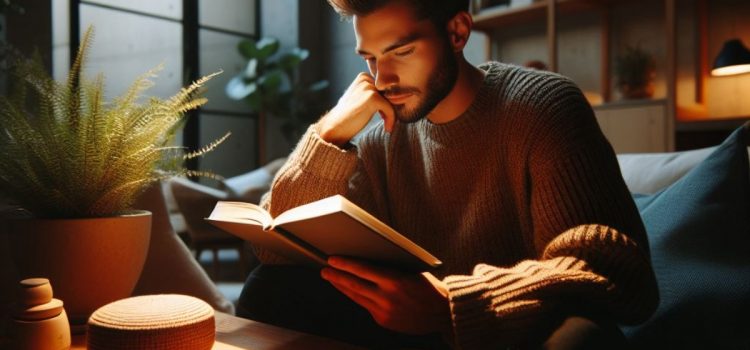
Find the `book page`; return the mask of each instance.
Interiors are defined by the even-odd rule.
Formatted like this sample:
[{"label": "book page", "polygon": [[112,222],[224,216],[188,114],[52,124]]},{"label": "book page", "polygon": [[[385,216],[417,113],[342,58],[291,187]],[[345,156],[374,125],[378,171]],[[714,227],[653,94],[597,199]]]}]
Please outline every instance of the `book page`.
[{"label": "book page", "polygon": [[336,195],[290,209],[277,216],[273,221],[274,226],[280,226],[289,222],[300,221],[337,212],[341,210],[341,202],[342,196]]},{"label": "book page", "polygon": [[268,212],[260,206],[254,204],[241,202],[219,201],[210,215],[207,219],[213,221],[225,221],[249,224],[254,224],[259,225],[266,229],[271,226],[273,220]]},{"label": "book page", "polygon": [[284,213],[275,219],[275,227],[283,229],[306,243],[315,247],[326,256],[336,255],[349,256],[368,260],[402,269],[422,271],[439,266],[441,262],[425,250],[343,197],[336,195],[307,205],[301,206]]},{"label": "book page", "polygon": [[308,250],[297,242],[291,240],[284,235],[273,230],[269,231],[265,230],[262,226],[252,221],[242,219],[246,222],[242,222],[223,220],[217,220],[210,217],[205,219],[215,226],[223,230],[250,242],[254,245],[258,246],[285,257],[292,261],[303,264],[315,266],[320,266],[326,264],[324,257],[319,256],[317,252]]}]

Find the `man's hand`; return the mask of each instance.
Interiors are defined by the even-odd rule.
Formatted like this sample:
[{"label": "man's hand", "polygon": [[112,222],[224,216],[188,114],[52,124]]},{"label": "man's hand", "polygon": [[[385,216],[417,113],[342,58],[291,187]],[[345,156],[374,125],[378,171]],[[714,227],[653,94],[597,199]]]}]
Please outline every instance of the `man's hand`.
[{"label": "man's hand", "polygon": [[391,132],[395,123],[395,117],[392,105],[378,91],[375,86],[373,77],[367,73],[360,73],[347,89],[334,108],[324,115],[318,123],[318,130],[322,139],[333,144],[342,145],[350,141],[369,121],[372,116],[378,111],[384,119],[385,131]]},{"label": "man's hand", "polygon": [[330,267],[324,268],[321,272],[322,277],[351,299],[368,310],[376,322],[385,328],[408,334],[425,334],[435,332],[450,333],[451,325],[450,310],[446,286],[429,273],[417,274],[409,274],[371,265],[357,260],[332,256],[328,261]]}]

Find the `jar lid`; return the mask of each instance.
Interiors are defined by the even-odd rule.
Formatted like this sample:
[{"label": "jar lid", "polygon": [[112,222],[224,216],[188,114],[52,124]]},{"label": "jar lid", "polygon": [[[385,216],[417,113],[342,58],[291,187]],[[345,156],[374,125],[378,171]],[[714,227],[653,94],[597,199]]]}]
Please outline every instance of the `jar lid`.
[{"label": "jar lid", "polygon": [[25,321],[39,321],[52,318],[61,314],[63,310],[63,301],[53,298],[53,293],[51,285],[48,279],[44,278],[28,278],[20,281],[20,289],[19,302],[15,307],[14,314],[14,318]]}]

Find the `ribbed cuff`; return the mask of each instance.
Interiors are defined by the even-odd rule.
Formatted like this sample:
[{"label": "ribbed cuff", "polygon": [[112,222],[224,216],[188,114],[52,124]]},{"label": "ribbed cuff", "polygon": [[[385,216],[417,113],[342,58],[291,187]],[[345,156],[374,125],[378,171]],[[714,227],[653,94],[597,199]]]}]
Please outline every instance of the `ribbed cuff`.
[{"label": "ribbed cuff", "polygon": [[324,141],[318,134],[316,125],[311,125],[295,151],[300,166],[304,171],[309,172],[318,177],[328,180],[340,181],[349,179],[357,168],[357,157],[356,148],[344,150],[333,144]]},{"label": "ribbed cuff", "polygon": [[452,347],[462,349],[481,348],[482,333],[488,326],[495,323],[494,316],[491,306],[492,299],[482,296],[487,292],[485,286],[486,279],[481,276],[447,276],[444,281],[447,285],[448,289],[453,329],[452,338]]},{"label": "ribbed cuff", "polygon": [[449,276],[444,280],[448,287],[454,331],[455,346],[462,349],[470,349],[514,345],[528,340],[532,337],[541,335],[537,333],[557,315],[556,306],[559,301],[558,296],[573,294],[601,303],[602,295],[606,289],[607,279],[587,271],[586,263],[573,257],[558,257],[547,261],[526,260],[511,268],[500,268],[482,264],[476,266],[472,276]]}]

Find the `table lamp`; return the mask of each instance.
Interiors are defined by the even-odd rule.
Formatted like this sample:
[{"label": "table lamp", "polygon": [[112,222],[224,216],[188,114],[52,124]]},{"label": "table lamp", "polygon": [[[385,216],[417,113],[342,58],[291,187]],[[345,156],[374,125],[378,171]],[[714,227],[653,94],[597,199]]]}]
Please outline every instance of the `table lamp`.
[{"label": "table lamp", "polygon": [[719,54],[716,58],[711,73],[712,76],[724,76],[741,74],[750,72],[750,50],[744,46],[739,39],[732,39],[725,42]]}]

